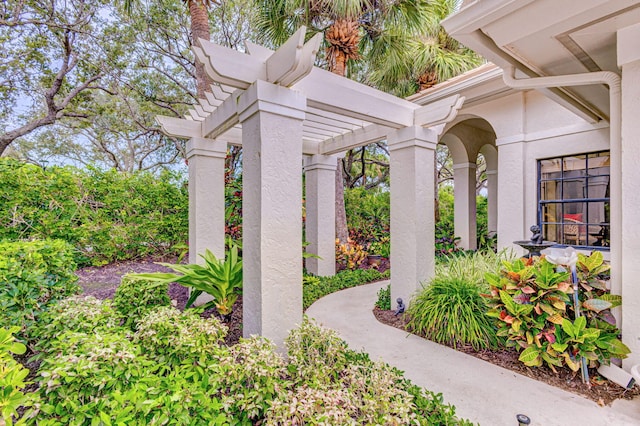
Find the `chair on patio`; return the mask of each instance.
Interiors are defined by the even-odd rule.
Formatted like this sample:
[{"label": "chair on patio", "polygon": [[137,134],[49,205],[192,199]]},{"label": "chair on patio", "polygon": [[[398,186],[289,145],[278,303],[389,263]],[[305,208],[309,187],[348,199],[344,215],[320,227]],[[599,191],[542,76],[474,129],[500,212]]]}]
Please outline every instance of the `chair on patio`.
[{"label": "chair on patio", "polygon": [[565,216],[563,228],[564,234],[564,244],[588,246],[599,245],[595,243],[600,242],[600,237],[602,227],[598,225],[588,225],[578,220],[571,218]]}]

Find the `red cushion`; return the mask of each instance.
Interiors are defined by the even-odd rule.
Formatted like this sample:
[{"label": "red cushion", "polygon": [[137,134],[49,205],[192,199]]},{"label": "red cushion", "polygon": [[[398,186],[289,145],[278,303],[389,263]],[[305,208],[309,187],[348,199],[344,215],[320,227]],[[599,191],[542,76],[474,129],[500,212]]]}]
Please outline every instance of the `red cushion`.
[{"label": "red cushion", "polygon": [[581,222],[583,221],[583,213],[577,213],[575,214],[564,214],[564,219],[570,219]]}]

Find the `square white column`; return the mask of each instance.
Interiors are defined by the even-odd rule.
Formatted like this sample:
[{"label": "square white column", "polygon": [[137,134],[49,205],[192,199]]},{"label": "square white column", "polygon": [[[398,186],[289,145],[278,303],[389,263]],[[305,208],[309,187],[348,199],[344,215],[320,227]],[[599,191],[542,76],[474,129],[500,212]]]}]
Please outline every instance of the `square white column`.
[{"label": "square white column", "polygon": [[476,211],[476,164],[472,163],[465,163],[461,164],[454,164],[454,222],[455,236],[460,237],[460,247],[464,249],[474,250],[477,246]]},{"label": "square white column", "polygon": [[242,129],[243,159],[243,335],[248,336],[258,334],[271,339],[280,349],[284,348],[284,340],[288,334],[302,319],[302,128],[306,107],[306,97],[299,92],[258,80],[238,98],[238,111]]},{"label": "square white column", "polygon": [[402,298],[407,305],[421,285],[433,276],[435,263],[435,220],[434,203],[435,193],[434,164],[437,135],[435,131],[417,126],[397,130],[387,138],[390,153],[391,237],[391,288],[392,308],[395,309],[397,298]]},{"label": "square white column", "polygon": [[[612,177],[611,182],[615,184],[613,177],[614,173],[621,177],[621,199],[619,203],[622,219],[622,224],[612,224],[611,229],[612,251],[611,255],[612,271],[613,290],[620,286],[622,299],[622,316],[621,320],[622,340],[631,350],[629,357],[623,361],[623,366],[628,370],[633,366],[640,363],[640,287],[637,280],[640,275],[640,210],[640,192],[637,187],[640,180],[640,169],[637,164],[640,157],[640,145],[637,140],[640,133],[640,121],[637,116],[640,109],[640,46],[637,42],[640,38],[640,23],[618,31],[618,65],[622,69],[621,130],[621,142],[611,140],[611,151],[614,156],[614,144],[620,143],[621,157],[621,171],[611,170]],[[622,244],[614,244],[614,238],[619,236]],[[621,253],[614,253],[615,248],[621,246]],[[611,202],[612,213],[615,206],[613,196]]]},{"label": "square white column", "polygon": [[335,176],[338,157],[321,155],[306,156],[304,169],[305,173],[306,215],[305,234],[308,245],[306,251],[319,256],[320,258],[309,258],[305,260],[307,272],[320,276],[330,276],[335,275]]},{"label": "square white column", "polygon": [[[225,258],[225,192],[224,183],[225,161],[227,146],[226,142],[201,138],[192,138],[187,143],[187,154],[189,178],[189,263],[203,263],[204,261],[200,255],[208,248],[217,258]],[[202,294],[196,301],[197,306],[213,299],[209,294]]]},{"label": "square white column", "polygon": [[526,162],[524,142],[511,143],[498,145],[498,205],[500,209],[498,220],[498,250],[510,247],[523,255],[525,250],[514,245],[512,241],[530,239],[530,232],[525,226],[525,206],[524,191],[525,187],[523,166]]}]

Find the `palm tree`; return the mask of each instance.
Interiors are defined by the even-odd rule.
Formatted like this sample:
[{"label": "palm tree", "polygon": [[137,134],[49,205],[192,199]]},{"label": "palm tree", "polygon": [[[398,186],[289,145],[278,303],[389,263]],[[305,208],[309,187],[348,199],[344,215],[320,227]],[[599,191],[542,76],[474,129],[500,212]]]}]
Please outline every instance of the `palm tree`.
[{"label": "palm tree", "polygon": [[410,34],[405,31],[396,34],[392,31],[377,40],[377,44],[369,51],[367,56],[369,67],[367,82],[381,90],[404,97],[425,89],[481,65],[484,60],[472,51],[459,44],[456,40],[449,36],[440,24],[442,20],[458,9],[461,0],[431,0],[428,6],[427,19],[423,20],[420,27],[416,33]]},{"label": "palm tree", "polygon": [[[345,77],[349,72],[348,65],[361,58],[363,53],[376,43],[376,40],[390,30],[400,35],[403,31],[411,34],[418,29],[422,20],[426,18],[425,14],[428,4],[427,0],[255,0],[259,8],[257,26],[266,41],[276,46],[281,44],[302,25],[307,26],[307,38],[319,32],[324,33],[325,51],[325,60],[329,71]],[[344,188],[343,163],[336,169],[336,237],[345,244],[348,239],[348,234],[344,201]]]}]

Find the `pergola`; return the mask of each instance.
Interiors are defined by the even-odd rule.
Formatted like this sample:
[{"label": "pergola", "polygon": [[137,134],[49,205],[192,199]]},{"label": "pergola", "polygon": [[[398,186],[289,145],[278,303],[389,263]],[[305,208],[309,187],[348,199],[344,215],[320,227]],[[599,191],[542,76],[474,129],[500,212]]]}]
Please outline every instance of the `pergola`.
[{"label": "pergola", "polygon": [[215,84],[184,119],[160,116],[156,118],[166,135],[188,139],[190,256],[193,263],[207,247],[218,257],[224,256],[224,162],[228,144],[243,146],[243,262],[244,268],[243,323],[244,335],[260,334],[271,339],[280,347],[288,333],[302,318],[302,175],[304,170],[306,189],[306,238],[309,243],[307,250],[321,259],[307,259],[307,269],[314,274],[325,276],[335,274],[335,169],[341,152],[386,138],[390,152],[391,194],[392,298],[408,299],[422,281],[432,276],[434,264],[434,157],[439,135],[446,123],[454,119],[465,99],[458,94],[423,107],[313,66],[321,41],[321,34],[304,43],[304,26],[276,51],[246,42],[246,54],[202,40],[194,52]]}]

